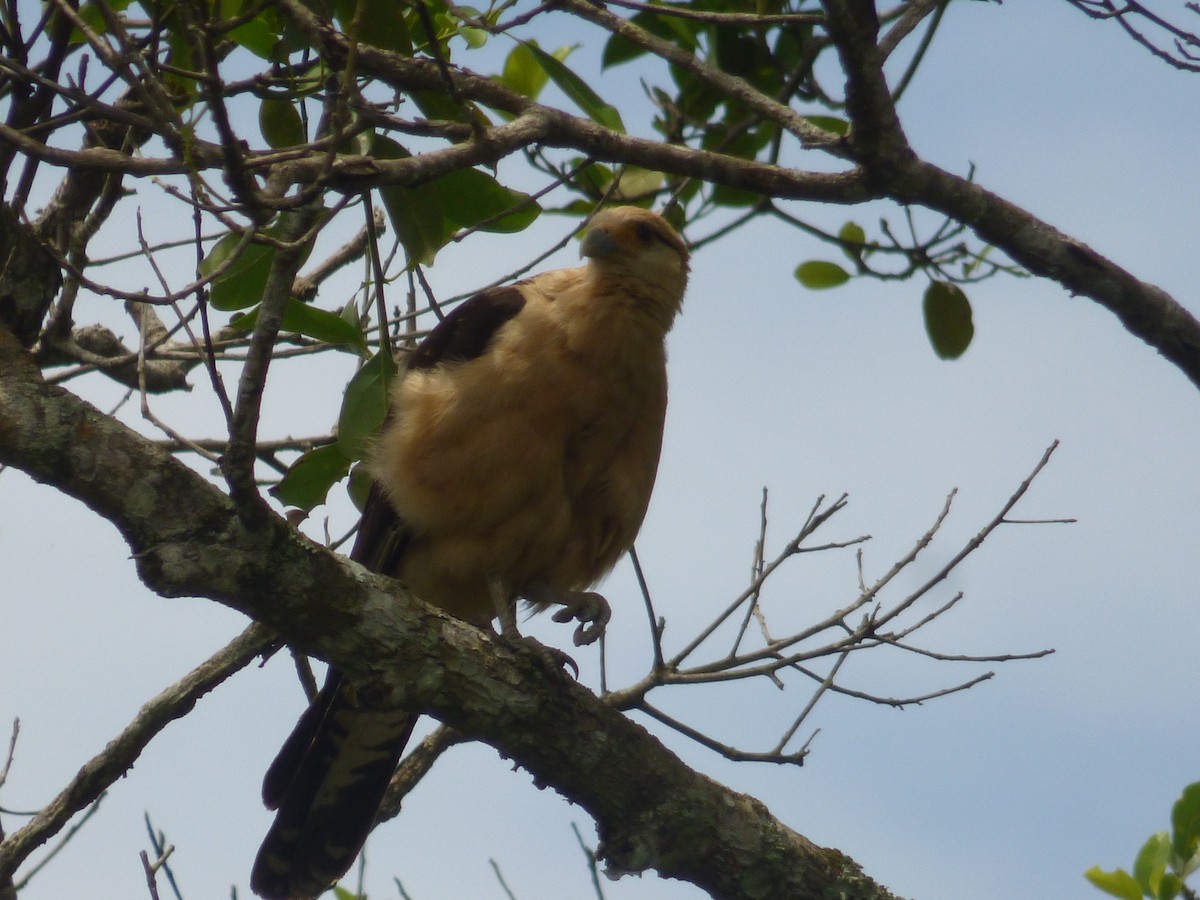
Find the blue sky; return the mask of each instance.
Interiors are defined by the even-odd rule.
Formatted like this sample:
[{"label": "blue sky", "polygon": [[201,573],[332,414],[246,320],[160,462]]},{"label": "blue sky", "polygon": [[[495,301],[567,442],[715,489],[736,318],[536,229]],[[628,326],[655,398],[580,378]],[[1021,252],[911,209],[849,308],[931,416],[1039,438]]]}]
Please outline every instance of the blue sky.
[{"label": "blue sky", "polygon": [[[1101,897],[1080,875],[1091,864],[1128,867],[1143,839],[1167,825],[1170,806],[1184,785],[1200,778],[1194,647],[1200,621],[1194,565],[1200,534],[1200,397],[1190,382],[1093,303],[1038,280],[1002,278],[970,288],[977,338],[961,361],[940,362],[928,347],[920,319],[921,284],[853,283],[831,292],[805,292],[791,277],[796,264],[831,252],[793,233],[756,225],[698,253],[684,313],[670,339],[672,398],[659,484],[638,548],[674,646],[745,587],[763,486],[771,489],[768,554],[789,539],[818,495],[850,494],[850,506],[821,531],[826,540],[872,534],[864,551],[867,576],[882,574],[932,522],[951,488],[960,489],[950,520],[900,590],[935,569],[996,512],[1054,438],[1062,445],[1017,512],[1027,518],[1077,517],[1077,525],[1004,526],[934,599],[965,591],[964,602],[930,629],[926,645],[951,654],[1057,650],[1045,660],[956,669],[879,654],[847,663],[846,684],[886,695],[931,691],[995,667],[996,677],[969,692],[901,711],[837,698],[821,701],[802,736],[821,728],[802,770],[728,763],[670,733],[663,739],[689,763],[762,800],[785,822],[819,843],[844,850],[898,895],[933,900]],[[1200,78],[1168,69],[1107,24],[1093,23],[1061,2],[956,3],[900,110],[913,146],[932,161],[961,174],[974,162],[978,180],[1196,308]],[[120,537],[78,505],[9,471],[0,478],[0,560],[12,586],[0,601],[0,726],[21,716],[19,752],[0,800],[6,809],[36,809],[132,717],[139,705],[238,633],[242,618],[204,600],[161,600],[140,588]],[[35,879],[22,898],[145,897],[137,851],[144,847],[144,809],[177,847],[173,863],[187,898],[245,895],[250,861],[270,819],[257,800],[260,776],[302,704],[286,659],[241,673],[159,737],[63,856]],[[368,846],[370,895],[394,898],[393,874],[415,899],[503,897],[487,861],[495,858],[520,900],[591,896],[572,821],[591,839],[587,818],[483,746],[454,748]],[[748,749],[768,749],[809,697],[798,681],[782,692],[763,685],[679,689],[661,700],[670,711]],[[852,550],[796,560],[770,585],[765,601],[779,622],[821,616],[853,597],[858,579]],[[609,640],[613,680],[637,678],[647,664],[644,616],[626,565],[604,587],[616,613]],[[304,384],[305,405],[294,403],[296,382],[278,382],[268,400],[268,427],[278,434],[326,431],[336,414],[340,382]],[[443,297],[476,286],[529,245],[524,237],[491,241],[494,259],[447,255],[430,275]],[[608,898],[695,898],[699,890],[646,875],[605,885]],[[885,209],[795,209],[834,228],[850,217],[872,230]],[[211,399],[162,400],[161,411],[181,424],[207,420]],[[528,623],[537,636],[565,647],[569,632],[545,620]],[[612,75],[603,82],[617,103],[633,86]],[[590,32],[576,58],[583,70],[599,43]],[[554,221],[535,228],[531,242],[562,228]],[[116,394],[90,387],[101,406]]]}]

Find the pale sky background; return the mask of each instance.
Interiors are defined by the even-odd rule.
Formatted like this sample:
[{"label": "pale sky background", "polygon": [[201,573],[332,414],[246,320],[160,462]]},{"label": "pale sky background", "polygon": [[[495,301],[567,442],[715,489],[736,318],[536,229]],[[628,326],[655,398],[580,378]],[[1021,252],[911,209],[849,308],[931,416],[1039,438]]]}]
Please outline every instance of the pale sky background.
[{"label": "pale sky background", "polygon": [[[873,534],[864,552],[868,578],[882,574],[932,522],[951,488],[961,492],[944,532],[895,591],[907,590],[943,563],[997,511],[1054,438],[1063,444],[1015,515],[1078,518],[1079,524],[1003,527],[928,603],[965,591],[966,600],[929,630],[923,645],[951,654],[1058,650],[1041,661],[955,668],[878,652],[847,663],[844,684],[884,695],[920,694],[995,668],[996,678],[966,693],[902,711],[836,698],[822,700],[800,738],[820,728],[803,769],[728,763],[671,732],[662,738],[690,764],[764,801],[779,818],[819,844],[840,848],[898,895],[928,900],[1101,897],[1081,876],[1091,864],[1128,869],[1143,840],[1169,825],[1169,810],[1183,786],[1200,778],[1197,549],[1200,538],[1200,394],[1177,370],[1123,330],[1113,315],[1046,282],[1003,278],[969,288],[978,334],[963,360],[938,361],[924,337],[919,302],[924,284],[853,283],[831,292],[805,292],[791,277],[797,263],[837,253],[777,227],[751,227],[697,254],[685,311],[670,339],[672,398],[658,487],[638,548],[673,647],[745,587],[763,486],[771,488],[769,556],[791,536],[818,495],[850,494],[850,506],[819,533],[826,541]],[[1176,72],[1131,43],[1114,24],[1093,23],[1061,2],[955,3],[900,111],[917,152],[959,174],[974,162],[978,179],[1197,310],[1200,76]],[[120,536],[77,503],[10,470],[0,476],[0,564],[7,586],[0,598],[0,734],[19,715],[22,736],[0,807],[27,811],[41,806],[153,696],[240,632],[245,619],[206,600],[159,599],[140,586]],[[288,659],[239,673],[156,739],[81,834],[22,894],[23,900],[147,897],[137,851],[145,848],[144,811],[177,847],[172,863],[185,898],[248,897],[249,865],[271,818],[259,803],[259,778],[303,705]],[[496,859],[519,900],[592,897],[589,878],[569,823],[593,839],[591,821],[482,745],[453,748],[369,845],[368,889],[373,900],[396,897],[395,875],[416,900],[503,898],[487,860]],[[768,750],[809,697],[804,683],[782,692],[759,684],[684,689],[652,698],[693,725],[752,750]],[[766,592],[768,614],[812,620],[847,602],[857,590],[852,551],[793,561]],[[547,243],[565,223],[545,220],[529,234],[446,251],[430,278],[442,297],[477,286]],[[267,400],[269,433],[320,433],[334,421],[349,358],[340,377],[298,389],[282,366]],[[610,639],[613,684],[628,683],[647,666],[644,613],[624,562],[604,588],[616,612]],[[697,888],[647,875],[604,885],[611,900],[699,898]],[[214,420],[211,396],[156,400],[159,413],[185,429]],[[884,208],[843,210],[801,205],[796,210],[835,229],[849,217],[873,231]],[[618,106],[637,91],[635,82],[608,74],[599,85]],[[540,638],[569,648],[570,630],[543,619],[528,626]],[[584,46],[571,61],[586,73],[602,41],[582,24]],[[120,395],[105,385],[73,385],[104,408]],[[594,657],[581,653],[585,679],[594,682]],[[334,532],[350,522],[340,503]],[[4,814],[9,833],[24,820]],[[573,265],[573,248],[553,264]]]}]

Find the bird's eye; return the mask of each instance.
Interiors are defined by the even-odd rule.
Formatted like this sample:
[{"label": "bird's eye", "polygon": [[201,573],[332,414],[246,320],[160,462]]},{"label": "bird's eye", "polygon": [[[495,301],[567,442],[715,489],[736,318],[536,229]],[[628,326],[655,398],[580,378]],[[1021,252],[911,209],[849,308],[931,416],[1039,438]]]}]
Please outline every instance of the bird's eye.
[{"label": "bird's eye", "polygon": [[635,228],[636,237],[643,243],[651,243],[656,237],[654,229],[648,224],[644,223],[639,223]]}]

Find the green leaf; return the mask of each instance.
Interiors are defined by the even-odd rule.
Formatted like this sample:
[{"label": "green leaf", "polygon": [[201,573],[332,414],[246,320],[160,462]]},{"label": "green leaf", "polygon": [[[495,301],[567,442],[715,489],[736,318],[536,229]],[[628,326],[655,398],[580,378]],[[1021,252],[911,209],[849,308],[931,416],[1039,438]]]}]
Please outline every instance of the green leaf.
[{"label": "green leaf", "polygon": [[[430,183],[413,186],[387,185],[379,189],[388,217],[405,252],[409,263],[432,264],[437,252],[445,243],[447,232],[441,201],[437,191]],[[380,135],[374,135],[370,143],[370,155],[383,159],[408,158],[411,154],[396,141]]]},{"label": "green leaf", "polygon": [[639,202],[646,206],[653,200],[653,196],[663,184],[664,177],[661,172],[645,169],[637,166],[629,165],[620,170],[614,194],[614,199],[630,202]]},{"label": "green leaf", "polygon": [[358,511],[362,512],[365,507],[373,479],[365,463],[361,461],[354,465],[350,472],[347,493]]},{"label": "green leaf", "polygon": [[840,136],[844,136],[849,131],[849,121],[838,117],[823,115],[811,115],[804,117],[806,121],[817,127]]},{"label": "green leaf", "polygon": [[338,315],[342,319],[348,323],[358,332],[362,332],[362,322],[360,313],[357,305],[353,302],[349,302],[342,307]]},{"label": "green leaf", "polygon": [[727,73],[746,78],[756,71],[759,65],[760,43],[742,27],[730,25],[715,25],[711,28],[713,53],[718,68]]},{"label": "green leaf", "polygon": [[282,330],[298,333],[329,344],[350,346],[365,355],[368,351],[364,337],[357,327],[339,314],[293,299],[289,300],[282,319]]},{"label": "green leaf", "polygon": [[[501,83],[518,93],[530,99],[536,100],[541,91],[549,81],[549,75],[539,63],[532,49],[536,44],[535,41],[517,43],[507,57],[499,77]],[[555,53],[565,52],[561,49]]]},{"label": "green leaf", "polygon": [[717,184],[713,189],[712,198],[713,202],[721,206],[736,208],[745,208],[753,206],[762,199],[762,195],[754,191],[733,187],[723,184]]},{"label": "green leaf", "polygon": [[468,168],[452,172],[437,179],[433,185],[438,194],[447,219],[460,229],[479,225],[484,232],[509,233],[523,231],[541,214],[541,207],[535,202],[531,202],[528,194],[510,189],[502,185],[493,177],[478,169]]},{"label": "green leaf", "polygon": [[279,483],[270,491],[283,504],[301,509],[307,512],[324,502],[330,488],[349,474],[350,462],[336,442],[308,451],[300,456],[289,468]]},{"label": "green leaf", "polygon": [[605,127],[624,134],[624,127],[619,113],[616,108],[602,100],[586,82],[571,70],[555,55],[547,53],[531,43],[529,47],[535,58],[549,77],[589,118]]},{"label": "green leaf", "polygon": [[[364,356],[367,352],[366,343],[356,322],[357,314],[350,318],[302,302],[294,298],[289,298],[281,323],[281,331],[301,334],[329,344],[349,346]],[[260,307],[256,307],[251,313],[234,315],[231,326],[247,332],[252,331],[256,323]]]},{"label": "green leaf", "polygon": [[968,349],[974,334],[974,328],[970,303],[964,292],[958,286],[946,282],[936,281],[931,283],[924,293],[923,308],[925,327],[935,353],[942,359],[958,359]]},{"label": "green leaf", "polygon": [[[272,61],[286,65],[289,56],[316,47],[311,39],[291,18],[285,18],[282,23],[279,40],[272,53]],[[316,71],[321,71],[320,67]]]},{"label": "green leaf", "polygon": [[1200,781],[1185,787],[1178,801],[1174,804],[1171,815],[1172,833],[1172,847],[1179,860],[1190,861],[1200,852]]},{"label": "green leaf", "polygon": [[[694,54],[698,47],[697,33],[702,28],[708,28],[696,21],[684,19],[668,14],[660,15],[654,12],[640,11],[630,18],[631,23]],[[647,52],[620,35],[613,34],[606,43],[602,53],[601,65],[603,69],[629,61],[642,55]]]},{"label": "green leaf", "polygon": [[389,404],[389,384],[397,369],[395,363],[387,353],[379,352],[364,364],[348,383],[338,421],[338,445],[347,459],[358,460],[364,457],[372,440],[385,419]]},{"label": "green leaf", "polygon": [[255,55],[266,60],[271,59],[279,42],[279,36],[272,28],[268,22],[265,13],[260,15],[231,30],[228,35],[234,42],[248,50]]},{"label": "green leaf", "polygon": [[[248,308],[261,301],[275,255],[275,248],[265,243],[248,243],[234,262],[209,284],[209,299],[212,306],[219,311],[234,311]],[[210,276],[224,265],[242,244],[243,235],[231,232],[220,239],[201,263],[199,268],[201,276]],[[264,235],[277,238],[281,231],[281,223],[277,220],[262,231]],[[304,249],[305,260],[312,248],[311,240]]]},{"label": "green leaf", "polygon": [[477,105],[469,101],[458,102],[444,91],[422,90],[409,91],[409,97],[427,119],[454,121],[466,123],[476,122],[486,128],[492,123]]},{"label": "green leaf", "polygon": [[[613,179],[613,172],[609,167],[601,163],[593,163],[578,169],[571,183],[580,191],[591,198],[598,199],[605,194]],[[576,166],[584,160],[580,158],[572,160],[572,165]],[[591,205],[585,206],[584,215],[591,211]]]},{"label": "green leaf", "polygon": [[1138,853],[1133,866],[1133,876],[1145,894],[1155,898],[1158,894],[1158,889],[1163,875],[1166,871],[1170,857],[1171,849],[1169,837],[1166,832],[1157,832],[1149,838]]},{"label": "green leaf", "polygon": [[[261,301],[275,253],[275,248],[262,244],[250,243],[228,269],[211,282],[209,290],[209,301],[216,310],[231,311],[245,309]],[[242,243],[243,235],[231,232],[219,240],[200,265],[200,274],[206,276],[218,270]]]},{"label": "green leaf", "polygon": [[411,33],[402,14],[407,5],[397,3],[392,0],[356,0],[343,18],[344,27],[348,27],[356,17],[359,21],[357,36],[358,40],[382,49],[396,51],[405,55],[411,55],[413,50]]},{"label": "green leaf", "polygon": [[812,260],[801,264],[795,271],[795,276],[805,288],[815,290],[836,287],[845,283],[852,277],[839,264],[826,261]]},{"label": "green leaf", "polygon": [[[108,31],[103,14],[98,2],[86,2],[77,9],[79,17],[94,33],[102,35]],[[81,30],[73,28],[69,40],[70,45],[78,45],[86,42],[86,38]],[[113,12],[123,12],[130,4],[130,0],[116,0],[116,2],[109,2],[108,5]],[[60,13],[55,8],[52,13],[55,23]]]},{"label": "green leaf", "polygon": [[198,68],[194,60],[191,38],[181,27],[170,28],[167,34],[167,45],[169,49],[166,60],[169,67],[163,73],[163,81],[170,88],[189,100],[189,104],[197,97],[199,90],[197,79],[182,73],[194,71]]},{"label": "green leaf", "polygon": [[647,51],[620,35],[614,33],[607,41],[602,52],[601,63],[602,70],[630,61],[644,55]]},{"label": "green leaf", "polygon": [[1119,869],[1112,872],[1104,872],[1097,866],[1093,866],[1083,874],[1093,885],[1111,895],[1126,900],[1140,900],[1143,896],[1141,889],[1133,877],[1124,871]]},{"label": "green leaf", "polygon": [[1174,900],[1182,890],[1183,886],[1182,880],[1176,875],[1170,872],[1166,872],[1161,880],[1157,896],[1157,900]]},{"label": "green leaf", "polygon": [[467,44],[470,49],[477,49],[485,45],[489,37],[488,33],[482,29],[468,26],[464,26],[459,29],[459,34]]},{"label": "green leaf", "polygon": [[672,77],[679,89],[673,105],[685,119],[707,122],[711,120],[723,99],[722,95],[715,91],[705,82],[693,74],[672,64],[669,68]]},{"label": "green leaf", "polygon": [[259,109],[259,124],[261,133],[269,146],[278,149],[302,145],[307,142],[301,115],[292,101],[276,98],[266,98],[261,101]]},{"label": "green leaf", "polygon": [[1194,871],[1200,870],[1200,851],[1198,851],[1190,857],[1177,862],[1176,869],[1181,878],[1187,879]]},{"label": "green leaf", "polygon": [[865,246],[866,238],[864,228],[852,221],[847,221],[838,232],[838,237],[843,243],[842,251],[851,261],[858,262],[871,251]]},{"label": "green leaf", "polygon": [[740,107],[727,113],[724,121],[710,123],[705,127],[701,142],[702,148],[723,154],[749,160],[755,160],[761,151],[770,144],[773,134],[770,128],[764,127],[745,128],[744,113]]}]

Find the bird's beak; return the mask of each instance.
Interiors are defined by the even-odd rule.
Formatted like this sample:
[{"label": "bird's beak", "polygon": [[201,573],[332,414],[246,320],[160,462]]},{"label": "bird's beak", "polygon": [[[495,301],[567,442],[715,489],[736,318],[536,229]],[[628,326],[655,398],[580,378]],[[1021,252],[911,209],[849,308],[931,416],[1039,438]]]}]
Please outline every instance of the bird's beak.
[{"label": "bird's beak", "polygon": [[611,255],[619,249],[619,245],[615,242],[607,230],[603,228],[592,228],[587,231],[580,245],[580,257],[601,258]]}]

